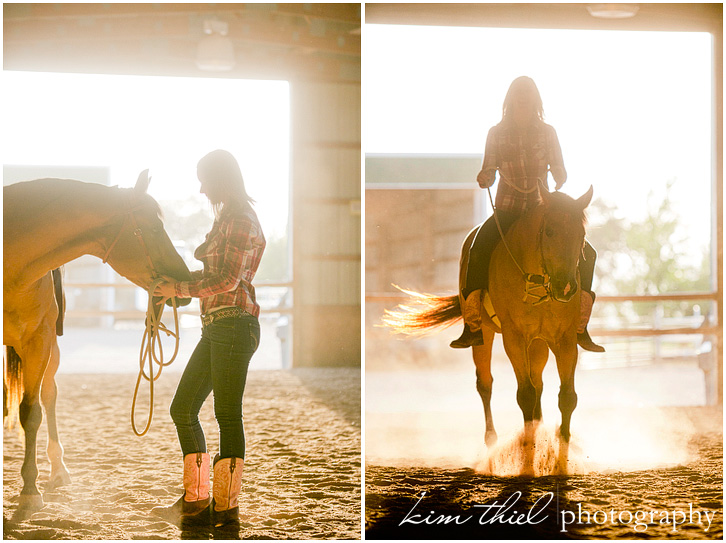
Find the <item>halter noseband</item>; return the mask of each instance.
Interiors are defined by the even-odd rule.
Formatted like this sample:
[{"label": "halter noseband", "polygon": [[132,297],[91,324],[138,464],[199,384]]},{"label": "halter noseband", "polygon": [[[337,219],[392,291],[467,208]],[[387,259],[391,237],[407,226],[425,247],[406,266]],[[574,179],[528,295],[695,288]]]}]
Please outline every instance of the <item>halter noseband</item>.
[{"label": "halter noseband", "polygon": [[143,231],[138,226],[134,213],[142,208],[142,205],[137,205],[129,208],[124,214],[125,216],[118,233],[106,251],[102,259],[103,264],[107,263],[111,253],[124,231],[127,221],[131,224],[133,234],[140,243],[152,273],[153,278],[157,276],[156,270],[152,260],[143,236]]}]

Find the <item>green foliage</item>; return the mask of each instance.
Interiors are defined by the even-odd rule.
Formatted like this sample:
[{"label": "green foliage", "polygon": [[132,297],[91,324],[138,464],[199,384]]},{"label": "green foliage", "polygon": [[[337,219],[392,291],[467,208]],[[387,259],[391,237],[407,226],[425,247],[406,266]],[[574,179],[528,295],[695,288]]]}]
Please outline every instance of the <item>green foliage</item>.
[{"label": "green foliage", "polygon": [[[184,200],[168,201],[159,202],[163,209],[165,228],[174,242],[178,245],[183,244],[182,256],[190,269],[201,269],[201,263],[193,258],[194,249],[202,243],[214,220],[213,212],[209,205],[201,205],[198,198],[191,197]],[[289,271],[288,240],[287,236],[267,239],[267,245],[255,279],[261,281],[288,281],[290,275]]]},{"label": "green foliage", "polygon": [[[165,201],[159,202],[163,210],[164,226],[173,241],[184,243],[185,252],[193,253],[194,249],[204,241],[206,233],[211,229],[214,218],[210,205],[201,205],[198,198],[189,198],[185,200]],[[183,255],[189,266],[192,262],[187,260],[188,255]]]},{"label": "green foliage", "polygon": [[[676,179],[666,181],[665,192],[659,199],[651,189],[645,204],[646,216],[638,221],[620,217],[616,205],[602,201],[594,201],[589,210],[590,220],[595,226],[588,229],[588,238],[598,252],[596,273],[600,293],[649,295],[680,292],[710,291],[710,257],[708,247],[701,248],[700,255],[694,262],[692,242],[684,236],[679,217],[672,206],[672,188]],[[665,314],[687,314],[693,310],[693,302],[671,302],[664,305]],[[643,314],[652,311],[654,304],[638,304],[636,313]],[[705,312],[709,309],[707,303],[700,309]]]}]

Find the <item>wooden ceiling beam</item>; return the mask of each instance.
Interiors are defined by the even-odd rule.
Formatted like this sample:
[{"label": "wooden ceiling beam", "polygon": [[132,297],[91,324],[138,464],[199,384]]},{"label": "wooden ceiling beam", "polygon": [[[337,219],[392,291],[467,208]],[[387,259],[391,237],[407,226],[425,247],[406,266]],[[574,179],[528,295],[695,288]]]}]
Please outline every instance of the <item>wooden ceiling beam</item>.
[{"label": "wooden ceiling beam", "polygon": [[640,3],[638,12],[634,17],[622,19],[606,19],[593,17],[587,10],[585,3],[519,3],[497,4],[488,3],[468,4],[417,3],[405,4],[367,3],[365,7],[365,23],[370,24],[386,24],[518,28],[609,30],[672,31],[690,31],[719,32],[722,24],[723,3]]},{"label": "wooden ceiling beam", "polygon": [[241,3],[98,3],[9,3],[3,5],[4,20],[13,20],[46,18],[51,19],[81,17],[122,17],[191,14],[212,15],[218,13],[238,13],[243,15],[262,14],[273,14],[294,17],[304,17],[361,26],[361,14],[360,3],[311,3],[307,4]]},{"label": "wooden ceiling beam", "polygon": [[[85,19],[60,21],[47,19],[6,22],[4,30],[4,43],[21,45],[40,42],[61,43],[86,43],[90,48],[105,42],[127,42],[132,40],[175,39],[186,39],[197,43],[203,36],[203,18],[191,19],[185,15],[158,20],[141,17],[110,21]],[[229,22],[229,37],[234,43],[295,48],[302,48],[311,52],[320,52],[360,57],[361,39],[359,35],[334,32],[322,28],[318,31],[304,24],[292,26],[268,22],[249,22],[232,18]]]}]

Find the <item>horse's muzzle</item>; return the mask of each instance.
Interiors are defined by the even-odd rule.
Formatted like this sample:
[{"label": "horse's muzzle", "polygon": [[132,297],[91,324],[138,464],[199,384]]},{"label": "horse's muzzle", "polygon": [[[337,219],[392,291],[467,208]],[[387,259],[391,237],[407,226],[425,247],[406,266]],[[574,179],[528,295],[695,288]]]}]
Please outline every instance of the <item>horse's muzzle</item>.
[{"label": "horse's muzzle", "polygon": [[573,280],[562,282],[552,280],[551,285],[551,293],[553,298],[557,301],[565,303],[570,301],[578,291],[578,286],[577,282]]}]

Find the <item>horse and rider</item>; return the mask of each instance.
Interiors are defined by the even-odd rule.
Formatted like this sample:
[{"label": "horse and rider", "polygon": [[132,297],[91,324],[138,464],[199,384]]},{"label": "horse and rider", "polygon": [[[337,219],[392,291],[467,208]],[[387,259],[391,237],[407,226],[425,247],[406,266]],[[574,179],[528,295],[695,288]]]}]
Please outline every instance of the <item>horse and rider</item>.
[{"label": "horse and rider", "polygon": [[[544,123],[542,100],[534,81],[527,76],[513,80],[504,101],[502,121],[489,130],[482,168],[477,177],[480,187],[490,189],[498,171],[500,180],[493,216],[470,232],[462,245],[458,295],[435,296],[406,291],[416,303],[386,312],[383,321],[396,332],[418,334],[464,319],[464,331],[451,345],[455,348],[472,348],[477,377],[476,386],[484,407],[486,422],[485,442],[489,446],[495,445],[497,438],[490,407],[493,379],[490,368],[494,333],[501,333],[505,350],[517,377],[517,401],[524,417],[526,443],[530,444],[525,471],[532,472],[534,426],[541,420],[542,374],[550,352],[554,354],[560,379],[559,406],[562,416],[559,432],[561,439],[561,466],[566,464],[571,416],[577,403],[574,381],[579,346],[589,351],[604,352],[590,337],[587,328],[595,296],[592,290],[596,252],[585,239],[585,209],[592,199],[593,189],[576,199],[559,192],[567,177],[560,147],[554,127]],[[550,193],[547,180],[548,172],[553,175],[556,191]]]}]

